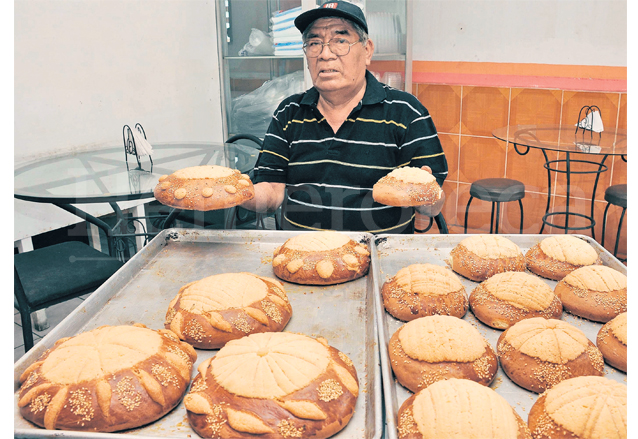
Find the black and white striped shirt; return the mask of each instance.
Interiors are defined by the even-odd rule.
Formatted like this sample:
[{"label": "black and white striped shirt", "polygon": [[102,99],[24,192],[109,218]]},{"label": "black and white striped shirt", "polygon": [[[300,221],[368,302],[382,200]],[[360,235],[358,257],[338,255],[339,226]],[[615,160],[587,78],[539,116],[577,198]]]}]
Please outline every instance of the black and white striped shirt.
[{"label": "black and white striped shirt", "polygon": [[427,110],[415,96],[378,82],[370,73],[366,72],[367,87],[363,98],[335,134],[317,108],[318,92],[314,87],[303,93],[287,97],[276,110],[264,139],[263,146],[255,166],[255,182],[274,182],[287,184],[287,193],[284,202],[284,229],[363,231],[374,233],[413,233],[414,209],[392,207],[379,204],[372,200],[372,187],[379,179],[398,167],[409,166],[413,167],[430,166],[440,186],[447,175],[447,162],[433,122]]}]

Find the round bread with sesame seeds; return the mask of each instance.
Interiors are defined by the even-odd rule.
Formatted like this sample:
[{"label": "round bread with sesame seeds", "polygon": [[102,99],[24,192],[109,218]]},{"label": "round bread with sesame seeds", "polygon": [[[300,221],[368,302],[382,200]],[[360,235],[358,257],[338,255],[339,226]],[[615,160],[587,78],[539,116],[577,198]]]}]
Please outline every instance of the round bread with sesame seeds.
[{"label": "round bread with sesame seeds", "polygon": [[451,379],[439,381],[414,394],[404,401],[398,410],[397,421],[398,438],[404,439],[532,439],[528,426],[503,396],[492,389],[467,379]]},{"label": "round bread with sesame seeds", "polygon": [[594,248],[584,240],[572,235],[556,235],[544,239],[539,243],[530,248],[525,255],[527,267],[531,272],[545,278],[560,281],[567,275],[573,271],[584,266],[595,265],[601,265],[602,261]]},{"label": "round bread with sesame seeds", "polygon": [[540,317],[560,319],[562,315],[562,304],[550,286],[539,277],[525,272],[506,272],[496,274],[479,284],[470,294],[469,303],[472,311],[476,318],[487,325],[497,329],[506,329],[522,319],[534,317]]},{"label": "round bread with sesame seeds", "polygon": [[346,427],[353,415],[359,391],[357,371],[352,361],[346,354],[331,346],[322,337],[314,338],[301,334],[285,332],[253,334],[228,343],[213,357],[202,362],[198,367],[198,372],[184,401],[189,423],[200,436],[208,438],[249,438],[262,437],[272,439],[307,438],[328,438]]},{"label": "round bread with sesame seeds", "polygon": [[620,272],[610,267],[602,265],[593,265],[580,268],[574,271],[557,283],[554,291],[561,301],[565,310],[573,314],[593,321],[605,323],[622,313],[627,311],[627,276]]},{"label": "round bread with sesame seeds", "polygon": [[247,272],[227,273],[210,276],[184,285],[170,303],[166,314],[165,327],[196,348],[203,349],[219,349],[229,341],[257,332],[272,332],[284,330],[292,315],[292,309],[282,283],[276,279],[258,276]]},{"label": "round bread with sesame seeds", "polygon": [[254,187],[248,175],[242,174],[239,170],[217,165],[208,165],[183,168],[169,175],[162,175],[154,190],[154,195],[157,201],[167,206],[185,210],[205,211],[223,209],[232,207],[254,198]]},{"label": "round bread with sesame seeds", "polygon": [[442,196],[442,190],[433,175],[427,171],[420,168],[412,167],[402,167],[392,171],[380,179],[374,184],[372,193],[374,201],[381,204],[401,207],[431,205],[440,200]]},{"label": "round bread with sesame seeds", "polygon": [[495,274],[510,271],[518,271],[522,272],[526,270],[525,258],[518,245],[506,238],[498,235],[484,234],[470,236],[459,242],[450,253],[449,262],[453,271],[466,278],[475,281],[482,282]]},{"label": "round bread with sesame seeds", "polygon": [[585,375],[604,376],[604,361],[600,351],[580,329],[561,320],[536,317],[522,320],[504,331],[498,339],[497,352],[502,369],[513,382],[530,391],[540,393],[566,379]]},{"label": "round bread with sesame seeds", "polygon": [[385,309],[396,318],[405,321],[409,321],[422,317],[434,315],[449,315],[461,318],[466,314],[468,306],[468,300],[465,292],[465,288],[458,278],[449,268],[427,263],[425,264],[413,264],[401,269],[391,278],[382,285],[382,295]]},{"label": "round bread with sesame seeds", "polygon": [[602,326],[597,335],[597,339],[596,343],[606,362],[613,367],[627,373],[627,313],[625,312],[617,316]]},{"label": "round bread with sesame seeds", "polygon": [[367,274],[370,263],[370,253],[367,244],[357,242],[344,233],[334,231],[305,232],[290,238],[274,251],[272,265],[274,273],[278,278],[293,283],[311,285],[333,285],[361,278]]},{"label": "round bread with sesame seeds", "polygon": [[454,378],[467,379],[488,386],[493,380],[498,368],[498,362],[496,354],[488,342],[475,327],[460,318],[449,316],[429,316],[413,320],[400,327],[390,338],[388,352],[392,369],[398,382],[412,392],[417,392],[440,380]]},{"label": "round bread with sesame seeds", "polygon": [[35,362],[30,365],[20,376],[21,387],[18,398],[18,409],[23,417],[36,425],[52,430],[73,430],[87,432],[113,432],[139,427],[155,421],[165,415],[180,403],[189,386],[193,364],[197,358],[195,350],[188,344],[180,341],[175,334],[165,329],[153,330],[139,324],[134,325],[104,326],[70,337],[60,339]]},{"label": "round bread with sesame seeds", "polygon": [[542,394],[531,407],[528,418],[529,427],[534,439],[589,439],[594,438],[617,439],[627,439],[627,433],[627,386],[608,378],[593,376],[583,376],[565,380]]}]

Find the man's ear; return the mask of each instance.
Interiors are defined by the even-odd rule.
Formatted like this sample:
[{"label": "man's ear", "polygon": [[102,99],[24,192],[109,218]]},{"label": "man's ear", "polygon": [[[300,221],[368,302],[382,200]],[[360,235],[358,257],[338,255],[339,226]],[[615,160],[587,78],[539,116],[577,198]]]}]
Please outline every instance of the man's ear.
[{"label": "man's ear", "polygon": [[369,66],[374,52],[374,44],[372,40],[368,39],[365,46],[366,54],[366,66]]}]

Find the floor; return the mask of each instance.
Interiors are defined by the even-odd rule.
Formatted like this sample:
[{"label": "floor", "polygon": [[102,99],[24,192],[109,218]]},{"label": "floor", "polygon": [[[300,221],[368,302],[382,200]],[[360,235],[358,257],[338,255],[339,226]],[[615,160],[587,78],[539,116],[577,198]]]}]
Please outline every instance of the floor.
[{"label": "floor", "polygon": [[[90,295],[88,294],[79,298],[75,298],[65,302],[52,306],[46,309],[47,319],[49,323],[49,327],[42,331],[33,330],[34,346],[43,338],[58,324],[86,299]],[[20,359],[25,353],[21,320],[18,310],[14,309],[14,363]]]}]

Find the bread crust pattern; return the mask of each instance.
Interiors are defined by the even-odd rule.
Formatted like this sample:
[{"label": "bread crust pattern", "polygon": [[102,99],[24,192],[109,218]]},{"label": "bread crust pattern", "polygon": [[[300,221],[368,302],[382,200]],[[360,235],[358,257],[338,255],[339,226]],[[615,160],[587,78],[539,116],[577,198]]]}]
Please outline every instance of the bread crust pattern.
[{"label": "bread crust pattern", "polygon": [[546,278],[559,281],[569,274],[573,271],[584,266],[595,265],[601,265],[602,261],[597,253],[591,245],[585,241],[577,237],[570,235],[558,235],[550,237],[544,239],[539,243],[530,248],[525,255],[526,259],[527,268],[533,273]]},{"label": "bread crust pattern", "polygon": [[197,357],[195,350],[188,344],[181,341],[169,330],[151,330],[140,324],[131,326],[105,326],[70,337],[60,339],[35,362],[26,369],[20,378],[21,385],[18,402],[19,411],[25,419],[47,429],[73,430],[91,432],[113,432],[138,427],[159,419],[175,407],[182,399],[190,382],[192,367]]},{"label": "bread crust pattern", "polygon": [[540,393],[567,379],[579,376],[604,376],[604,363],[602,355],[598,348],[576,327],[560,320],[537,317],[520,321],[502,333],[498,341],[497,350],[501,366],[506,374],[513,382],[530,391]]},{"label": "bread crust pattern", "polygon": [[238,170],[216,165],[198,166],[181,169],[169,175],[162,175],[154,190],[154,195],[157,200],[164,205],[185,210],[205,211],[222,209],[236,206],[254,197],[254,187],[248,175],[242,173]]},{"label": "bread crust pattern", "polygon": [[622,439],[627,439],[627,386],[607,378],[591,376],[584,376],[569,379],[564,381],[540,395],[530,410],[528,418],[529,427],[534,439],[587,439],[591,438]]},{"label": "bread crust pattern", "polygon": [[457,317],[447,316],[429,316],[408,322],[396,331],[389,340],[388,350],[391,366],[398,382],[412,392],[417,392],[438,381],[452,378],[469,379],[487,387],[493,380],[498,368],[498,361],[495,351],[473,326]]},{"label": "bread crust pattern", "polygon": [[531,439],[532,435],[527,425],[505,399],[490,388],[469,380],[452,378],[448,380],[439,381],[411,396],[403,402],[398,412],[398,438],[405,439]]},{"label": "bread crust pattern", "polygon": [[373,199],[380,204],[403,207],[428,205],[432,205],[441,199],[442,191],[435,178],[432,174],[420,168],[412,167],[403,167],[394,170],[380,179],[373,186]]},{"label": "bread crust pattern", "polygon": [[230,342],[213,358],[202,363],[194,380],[189,393],[184,399],[189,421],[194,430],[202,437],[283,439],[296,438],[326,438],[335,434],[347,425],[353,414],[359,390],[356,370],[351,360],[343,353],[328,344],[326,340],[320,337],[316,339],[303,335],[284,332],[255,334]]},{"label": "bread crust pattern", "polygon": [[468,307],[468,299],[464,287],[456,275],[448,268],[431,264],[413,264],[399,270],[395,275],[382,285],[382,295],[385,309],[393,316],[403,321],[410,321],[422,317],[434,315],[448,315],[461,318],[466,314]]},{"label": "bread crust pattern", "polygon": [[597,335],[596,343],[606,362],[614,368],[627,372],[627,314],[626,312],[619,315],[602,326]]},{"label": "bread crust pattern", "polygon": [[366,275],[370,264],[370,252],[366,244],[356,242],[343,233],[331,231],[305,233],[292,237],[274,251],[272,264],[274,274],[279,278],[292,283],[311,285],[333,285],[357,279]]},{"label": "bread crust pattern", "polygon": [[502,236],[481,234],[483,235],[473,235],[464,239],[450,251],[450,265],[453,271],[462,276],[471,280],[481,282],[498,273],[510,271],[526,271],[525,257],[518,246],[510,240]]},{"label": "bread crust pattern", "polygon": [[473,314],[481,321],[487,325],[497,329],[506,329],[517,322],[526,318],[541,317],[552,319],[559,319],[562,315],[562,304],[551,288],[541,279],[533,275],[522,272],[506,272],[496,274],[480,284],[470,293],[469,302]]},{"label": "bread crust pattern", "polygon": [[199,349],[218,349],[231,340],[237,339],[256,332],[272,332],[284,330],[292,315],[292,309],[282,284],[276,279],[258,276],[250,273],[226,273],[207,277],[184,285],[169,305],[165,320],[165,327],[177,334],[179,338]]},{"label": "bread crust pattern", "polygon": [[554,291],[561,301],[565,310],[575,315],[594,321],[605,323],[622,313],[627,311],[627,276],[607,266],[592,265],[577,269],[558,282]]}]

